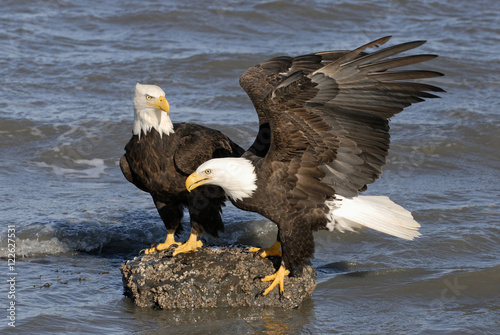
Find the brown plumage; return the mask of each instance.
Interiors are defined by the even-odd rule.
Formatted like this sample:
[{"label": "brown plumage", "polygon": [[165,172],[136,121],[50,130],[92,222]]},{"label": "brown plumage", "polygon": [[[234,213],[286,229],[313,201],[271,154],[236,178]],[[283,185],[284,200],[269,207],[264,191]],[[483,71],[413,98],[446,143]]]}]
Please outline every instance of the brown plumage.
[{"label": "brown plumage", "polygon": [[[282,253],[282,266],[276,274],[266,279],[273,282],[266,294],[278,283],[282,289],[284,275],[300,267],[312,257],[314,252],[313,231],[320,229],[341,230],[368,227],[410,240],[418,236],[418,223],[413,220],[410,213],[385,197],[362,197],[357,195],[380,176],[389,148],[389,119],[409,105],[437,96],[428,92],[443,92],[440,88],[426,84],[410,82],[405,80],[436,77],[443,74],[433,71],[415,70],[395,71],[391,69],[430,60],[436,55],[407,56],[390,58],[400,53],[420,46],[424,41],[408,42],[366,54],[365,49],[386,43],[390,36],[372,42],[352,51],[323,52],[297,57],[277,57],[248,69],[241,77],[240,82],[252,101],[259,117],[260,129],[254,144],[240,159],[240,179],[245,181],[239,185],[235,182],[236,174],[224,168],[224,159],[206,161],[188,179],[186,186],[191,190],[199,185],[208,184],[221,186],[238,208],[259,213],[278,224]],[[253,168],[245,169],[249,161]],[[253,186],[247,180],[254,180]]]}]

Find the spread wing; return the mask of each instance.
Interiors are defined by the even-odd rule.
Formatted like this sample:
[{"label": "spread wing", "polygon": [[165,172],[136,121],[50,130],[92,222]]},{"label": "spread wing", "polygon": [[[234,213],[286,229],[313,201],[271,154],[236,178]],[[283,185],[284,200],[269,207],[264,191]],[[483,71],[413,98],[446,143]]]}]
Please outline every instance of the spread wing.
[{"label": "spread wing", "polygon": [[250,98],[256,110],[259,120],[259,132],[254,143],[248,150],[257,156],[264,157],[269,148],[271,140],[271,133],[267,116],[263,109],[265,100],[276,87],[280,83],[292,74],[299,72],[305,75],[309,74],[318,69],[345,55],[349,51],[326,51],[295,57],[281,56],[265,61],[246,70],[240,78],[240,84]]},{"label": "spread wing", "polygon": [[[271,72],[260,84],[267,89],[281,76],[285,77],[263,97],[263,91],[251,90],[250,96],[259,114],[263,114],[271,132],[271,140],[262,166],[275,170],[278,165],[289,177],[289,189],[295,197],[316,194],[330,195],[337,194],[348,197],[355,196],[380,176],[389,148],[389,118],[413,103],[421,102],[425,98],[437,98],[432,92],[443,92],[440,88],[426,84],[406,81],[443,75],[437,72],[420,70],[390,70],[403,66],[415,64],[432,59],[435,55],[394,56],[422,45],[426,41],[417,41],[400,44],[370,53],[364,53],[365,49],[385,43],[391,38],[386,37],[367,44],[351,52],[323,53],[293,58],[284,58],[262,63],[260,73]],[[322,55],[335,55],[323,62]],[[266,70],[267,64],[273,65],[273,70]],[[288,71],[276,74],[276,69]],[[243,81],[244,88],[252,86]]]}]

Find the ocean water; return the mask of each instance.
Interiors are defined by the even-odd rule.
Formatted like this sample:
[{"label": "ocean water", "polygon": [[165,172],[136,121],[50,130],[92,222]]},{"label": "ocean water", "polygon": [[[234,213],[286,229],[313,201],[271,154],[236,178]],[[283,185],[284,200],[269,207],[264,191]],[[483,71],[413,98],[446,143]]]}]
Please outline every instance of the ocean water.
[{"label": "ocean water", "polygon": [[[498,1],[300,1],[92,1],[57,0],[42,1],[4,0],[0,14],[0,274],[0,328],[2,333],[84,334],[497,334],[500,327],[500,108],[498,96],[500,89],[500,6]],[[132,94],[136,82],[160,85],[166,92],[174,122],[195,122],[220,130],[244,147],[252,143],[257,130],[257,116],[237,80],[245,69],[272,56],[301,54],[325,50],[351,49],[385,35],[394,35],[389,44],[426,39],[419,52],[440,54],[438,58],[424,65],[447,75],[430,81],[446,90],[442,97],[410,107],[391,121],[392,147],[382,178],[369,188],[368,194],[386,195],[412,212],[421,225],[422,237],[412,243],[371,231],[344,234],[323,232],[315,234],[316,251],[313,263],[318,273],[316,290],[300,309],[223,309],[163,311],[139,309],[123,293],[119,264],[137,255],[140,250],[162,240],[166,232],[150,198],[125,180],[117,164],[132,131]],[[227,231],[218,239],[206,239],[209,244],[237,243],[270,246],[275,236],[276,226],[256,214],[239,211],[229,204],[223,213]],[[9,234],[15,234],[15,251],[9,245]]]}]

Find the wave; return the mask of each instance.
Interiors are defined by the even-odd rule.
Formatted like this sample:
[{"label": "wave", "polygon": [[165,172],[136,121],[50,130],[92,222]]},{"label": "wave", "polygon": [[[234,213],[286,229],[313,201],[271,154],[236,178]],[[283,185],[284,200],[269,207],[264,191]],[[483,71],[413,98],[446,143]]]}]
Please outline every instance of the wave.
[{"label": "wave", "polygon": [[[79,219],[47,219],[29,224],[16,224],[16,256],[21,257],[39,257],[47,255],[75,253],[80,252],[95,254],[122,254],[133,255],[150,246],[163,241],[166,236],[166,230],[155,209],[148,210],[131,210],[120,212],[118,216],[102,217],[102,221],[95,221]],[[209,246],[226,245],[249,245],[270,246],[275,240],[277,226],[255,214],[249,213],[242,218],[240,211],[229,205],[224,211],[225,231],[217,238],[203,235],[204,244]],[[8,254],[7,232],[5,227],[4,231],[0,231],[0,257],[6,258]],[[182,231],[176,239],[184,242],[189,237],[190,228],[187,221],[189,217],[186,212]]]},{"label": "wave", "polygon": [[[132,225],[118,223],[114,224],[104,224],[94,221],[58,220],[60,221],[33,223],[24,227],[17,225],[16,232],[16,256],[21,257],[37,257],[48,255],[79,252],[94,253],[124,253],[137,252],[146,246],[147,241],[160,240],[165,233],[160,231],[162,227],[154,224],[140,223]],[[0,252],[1,257],[7,257],[7,244],[5,240],[7,234],[1,234],[2,245]]]}]

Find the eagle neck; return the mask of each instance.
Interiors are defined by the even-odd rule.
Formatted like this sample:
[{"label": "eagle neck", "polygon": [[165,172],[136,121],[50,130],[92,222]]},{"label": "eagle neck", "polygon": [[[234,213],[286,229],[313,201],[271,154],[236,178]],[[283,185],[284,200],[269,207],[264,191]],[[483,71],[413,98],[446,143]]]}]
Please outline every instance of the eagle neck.
[{"label": "eagle neck", "polygon": [[133,134],[138,136],[140,140],[140,138],[142,133],[147,134],[154,128],[159,134],[161,139],[163,135],[167,135],[174,133],[174,128],[173,124],[170,119],[166,113],[162,111],[157,110],[152,113],[148,112],[149,113],[136,112],[134,121],[134,125]]}]

